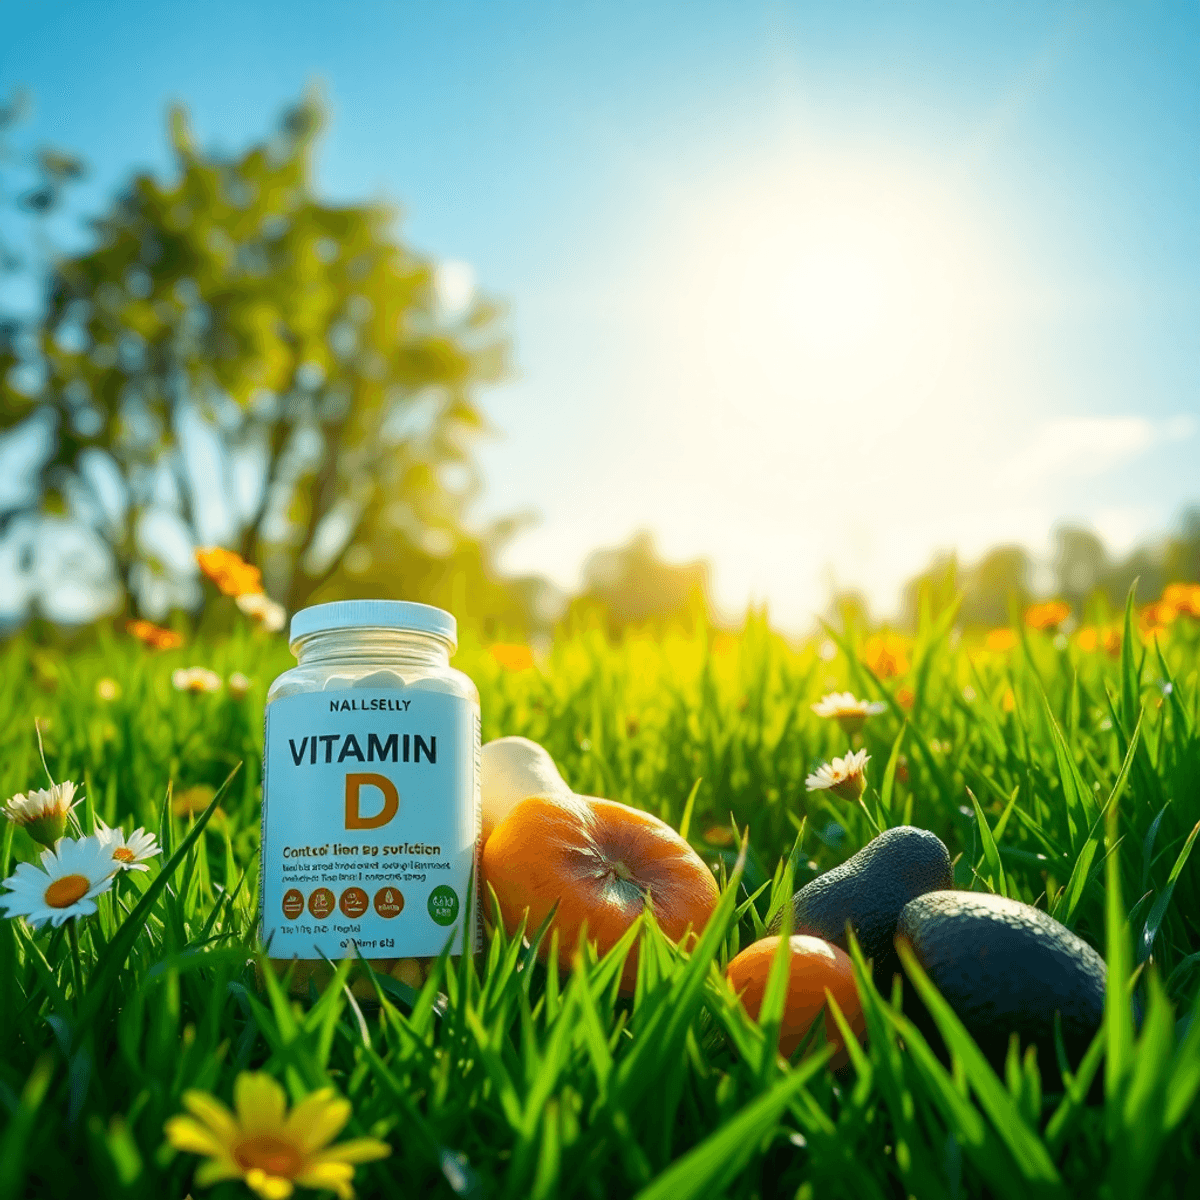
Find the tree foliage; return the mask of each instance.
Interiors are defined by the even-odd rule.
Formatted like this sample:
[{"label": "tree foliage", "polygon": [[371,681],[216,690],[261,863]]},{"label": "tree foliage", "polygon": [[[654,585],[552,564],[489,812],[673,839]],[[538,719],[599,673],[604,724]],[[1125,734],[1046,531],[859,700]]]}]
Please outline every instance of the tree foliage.
[{"label": "tree foliage", "polygon": [[652,533],[639,530],[624,546],[594,551],[584,564],[584,590],[570,602],[566,615],[569,624],[584,624],[597,619],[614,638],[627,628],[642,627],[660,630],[669,626],[691,627],[707,620],[710,609],[710,565],[702,559],[683,564],[669,563],[660,557]]},{"label": "tree foliage", "polygon": [[[437,265],[396,239],[394,210],[380,203],[334,205],[318,198],[313,183],[313,149],[322,122],[321,105],[311,96],[286,113],[276,133],[238,156],[226,157],[198,149],[181,107],[170,114],[170,139],[178,171],[170,181],[139,174],[94,226],[94,245],[53,265],[45,311],[33,338],[0,346],[0,412],[6,429],[36,414],[49,419],[53,440],[27,508],[67,514],[94,527],[110,548],[118,577],[135,603],[152,593],[186,602],[191,575],[190,548],[221,528],[226,542],[263,566],[268,589],[290,607],[353,586],[354,577],[390,580],[387,594],[429,592],[468,541],[484,567],[487,549],[464,535],[464,509],[479,487],[471,446],[485,425],[475,392],[504,371],[506,353],[498,307],[478,299],[453,312],[439,296]],[[27,383],[36,360],[38,385]]]}]

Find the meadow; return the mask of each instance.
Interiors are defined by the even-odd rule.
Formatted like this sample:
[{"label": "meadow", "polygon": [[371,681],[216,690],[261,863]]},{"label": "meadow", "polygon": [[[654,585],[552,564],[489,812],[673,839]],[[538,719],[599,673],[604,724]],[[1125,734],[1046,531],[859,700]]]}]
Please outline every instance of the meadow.
[{"label": "meadow", "polygon": [[[717,873],[723,898],[693,952],[677,950],[645,919],[637,995],[616,995],[625,944],[606,957],[556,943],[548,970],[528,943],[489,923],[480,956],[441,960],[420,991],[381,978],[373,1004],[358,1003],[341,980],[301,1004],[254,968],[263,704],[269,681],[292,663],[283,637],[245,624],[156,651],[113,626],[69,648],[20,634],[0,650],[0,798],[47,785],[36,730],[50,775],[83,788],[77,819],[153,830],[163,851],[146,872],[126,872],[91,916],[33,934],[21,919],[0,919],[0,1198],[74,1196],[84,1184],[98,1197],[248,1196],[241,1178],[204,1190],[193,1176],[201,1160],[164,1136],[190,1088],[230,1103],[238,1079],[259,1071],[279,1081],[294,1104],[327,1086],[350,1103],[345,1137],[382,1139],[391,1153],[356,1168],[356,1194],[485,1197],[917,1197],[925,1199],[1181,1195],[1200,1165],[1200,1020],[1200,868],[1190,850],[1200,818],[1200,618],[1183,612],[1145,614],[1132,605],[1108,627],[1060,634],[1046,619],[967,636],[927,614],[916,637],[830,633],[791,645],[754,615],[736,632],[703,628],[609,641],[596,629],[564,634],[544,653],[465,640],[453,663],[479,684],[485,739],[521,733],[545,745],[574,789],[648,809],[682,832]],[[908,823],[936,832],[952,852],[956,887],[1000,892],[1046,908],[1108,959],[1106,1024],[1063,1091],[1016,1051],[996,1073],[934,995],[928,999],[953,1060],[941,1062],[893,996],[880,996],[858,966],[869,1037],[844,1071],[831,1073],[821,1030],[787,1062],[776,1054],[782,994],[769,990],[760,1025],[746,1018],[721,973],[795,887],[843,860],[883,827]],[[854,744],[870,753],[862,804],[804,788],[807,774]],[[845,690],[887,704],[854,741],[810,707],[825,693]],[[37,854],[26,831],[4,824],[0,878]],[[215,677],[176,676],[199,665]]]}]

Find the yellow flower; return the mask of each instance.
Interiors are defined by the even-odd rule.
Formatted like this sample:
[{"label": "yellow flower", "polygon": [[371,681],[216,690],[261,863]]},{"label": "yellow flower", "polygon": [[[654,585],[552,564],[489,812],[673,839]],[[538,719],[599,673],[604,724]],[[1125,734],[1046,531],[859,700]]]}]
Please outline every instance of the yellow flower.
[{"label": "yellow flower", "polygon": [[183,644],[183,637],[177,632],[160,627],[148,621],[142,620],[132,620],[127,622],[126,628],[129,633],[152,649],[165,650],[177,648]]},{"label": "yellow flower", "polygon": [[1077,641],[1079,647],[1082,651],[1090,653],[1102,648],[1111,657],[1119,656],[1120,651],[1122,635],[1118,629],[1088,626],[1081,629],[1078,634]]},{"label": "yellow flower", "polygon": [[1062,601],[1055,600],[1044,603],[1033,605],[1026,610],[1024,622],[1032,628],[1038,630],[1057,628],[1070,614],[1071,610],[1069,605]]},{"label": "yellow flower", "polygon": [[373,1138],[360,1138],[329,1146],[351,1117],[352,1107],[329,1087],[309,1094],[288,1112],[283,1087],[266,1073],[242,1072],[234,1085],[235,1114],[211,1094],[193,1089],[183,1093],[183,1103],[191,1116],[177,1115],[168,1120],[163,1129],[168,1142],[177,1149],[206,1157],[196,1170],[195,1183],[203,1188],[223,1180],[240,1178],[264,1200],[287,1200],[296,1186],[335,1191],[342,1200],[353,1197],[354,1164],[384,1158],[392,1152],[388,1144]]},{"label": "yellow flower", "polygon": [[199,784],[180,791],[173,794],[171,807],[174,815],[183,818],[194,815],[198,815],[204,811],[215,795],[215,789],[206,784]]},{"label": "yellow flower", "polygon": [[489,652],[494,660],[503,668],[513,671],[520,671],[534,667],[534,657],[531,649],[527,645],[519,644],[497,643],[490,647]]},{"label": "yellow flower", "polygon": [[119,683],[111,677],[104,677],[97,681],[96,690],[97,697],[104,702],[110,702],[120,698],[121,690]]},{"label": "yellow flower", "polygon": [[986,635],[985,643],[987,650],[997,653],[1004,653],[1014,648],[1018,642],[1018,635],[1011,628],[999,628],[991,631]]},{"label": "yellow flower", "polygon": [[886,678],[904,674],[909,669],[908,648],[906,640],[895,634],[883,633],[868,638],[864,643],[860,652],[860,658],[878,678]]},{"label": "yellow flower", "polygon": [[195,552],[197,562],[201,570],[218,588],[223,594],[235,597],[262,592],[261,571],[244,560],[236,553],[221,547],[198,547]]}]

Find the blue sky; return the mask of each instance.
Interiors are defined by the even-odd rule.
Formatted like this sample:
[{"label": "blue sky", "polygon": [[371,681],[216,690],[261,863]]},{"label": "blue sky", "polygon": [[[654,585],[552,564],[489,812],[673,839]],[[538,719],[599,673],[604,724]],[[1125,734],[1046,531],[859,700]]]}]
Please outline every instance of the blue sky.
[{"label": "blue sky", "polygon": [[318,175],[329,197],[385,196],[404,207],[403,235],[430,255],[471,264],[481,287],[510,301],[518,375],[482,399],[501,436],[483,448],[483,516],[531,509],[540,519],[508,547],[505,565],[574,585],[586,554],[649,527],[671,557],[712,559],[718,600],[731,611],[764,598],[781,625],[803,628],[834,584],[863,586],[881,613],[894,608],[898,585],[941,548],[972,555],[1002,539],[1041,549],[1060,518],[1091,524],[1117,549],[1165,528],[1186,503],[1200,500],[1200,163],[1200,16],[1195,5],[870,3],[722,4],[81,3],[6,2],[0,14],[0,95],[25,83],[37,107],[24,137],[79,150],[93,168],[78,211],[98,210],[133,169],[168,170],[163,113],[171,99],[186,102],[202,143],[233,150],[260,136],[309,81],[319,81],[332,108]]}]

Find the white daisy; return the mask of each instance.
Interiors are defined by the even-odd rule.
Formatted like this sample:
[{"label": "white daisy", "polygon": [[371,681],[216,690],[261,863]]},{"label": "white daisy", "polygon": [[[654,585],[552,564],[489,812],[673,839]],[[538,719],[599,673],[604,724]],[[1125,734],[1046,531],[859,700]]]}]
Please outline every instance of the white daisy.
[{"label": "white daisy", "polygon": [[242,699],[249,692],[254,682],[242,672],[234,672],[228,677],[227,684],[230,695],[235,699]]},{"label": "white daisy", "polygon": [[222,686],[221,676],[206,668],[197,666],[193,667],[176,669],[172,674],[172,684],[178,690],[196,693],[214,692],[220,690]]},{"label": "white daisy", "polygon": [[857,801],[865,789],[865,770],[869,757],[865,750],[860,750],[821,766],[817,771],[806,778],[806,787],[810,790],[831,790],[840,797],[852,801]]},{"label": "white daisy", "polygon": [[269,632],[277,632],[283,628],[287,619],[287,611],[283,606],[272,600],[264,593],[247,593],[236,597],[236,604],[243,613],[258,620],[263,629]]},{"label": "white daisy", "polygon": [[4,814],[14,823],[25,828],[33,839],[47,847],[52,847],[65,833],[68,813],[80,801],[74,800],[76,785],[70,781],[64,781],[47,789],[33,789],[26,794],[20,792],[8,800],[3,807]]},{"label": "white daisy", "polygon": [[20,863],[14,874],[2,883],[10,891],[0,898],[0,906],[10,919],[21,915],[32,928],[37,929],[48,922],[58,927],[70,917],[93,914],[96,910],[95,897],[111,888],[115,870],[111,849],[95,836],[79,839],[62,839],[56,849],[43,850],[40,867],[31,863]]},{"label": "white daisy", "polygon": [[872,702],[856,699],[851,692],[835,693],[826,694],[818,703],[811,705],[813,710],[818,716],[836,719],[845,732],[852,734],[860,731],[868,717],[886,711],[887,705],[883,702]]},{"label": "white daisy", "polygon": [[110,848],[111,854],[118,870],[126,870],[149,871],[145,863],[149,859],[160,854],[161,850],[156,843],[156,836],[139,827],[127,836],[120,827],[109,827],[97,818],[96,837]]}]

